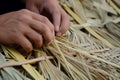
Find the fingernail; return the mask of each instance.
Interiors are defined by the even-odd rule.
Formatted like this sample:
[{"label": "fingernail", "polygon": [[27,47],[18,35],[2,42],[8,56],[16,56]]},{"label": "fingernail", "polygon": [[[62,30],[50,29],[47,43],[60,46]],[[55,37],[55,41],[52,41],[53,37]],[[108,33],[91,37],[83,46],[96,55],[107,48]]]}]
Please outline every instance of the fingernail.
[{"label": "fingernail", "polygon": [[59,26],[56,26],[56,32],[59,31]]},{"label": "fingernail", "polygon": [[59,32],[55,34],[57,35],[55,36],[59,36],[63,35]]},{"label": "fingernail", "polygon": [[55,32],[53,32],[53,36],[55,36]]}]

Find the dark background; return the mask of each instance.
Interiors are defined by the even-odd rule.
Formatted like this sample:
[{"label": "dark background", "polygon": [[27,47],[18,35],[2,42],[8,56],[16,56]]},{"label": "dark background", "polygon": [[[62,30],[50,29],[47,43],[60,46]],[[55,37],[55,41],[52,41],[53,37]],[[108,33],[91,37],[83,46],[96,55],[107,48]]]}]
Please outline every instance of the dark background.
[{"label": "dark background", "polygon": [[0,14],[4,14],[5,13],[19,10],[25,8],[25,4],[20,0],[0,0]]}]

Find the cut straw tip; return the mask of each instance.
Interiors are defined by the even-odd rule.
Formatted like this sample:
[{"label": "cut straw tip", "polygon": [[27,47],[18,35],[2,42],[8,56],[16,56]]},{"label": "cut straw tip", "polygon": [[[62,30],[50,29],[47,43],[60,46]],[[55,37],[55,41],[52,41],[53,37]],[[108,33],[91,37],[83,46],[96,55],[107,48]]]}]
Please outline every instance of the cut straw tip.
[{"label": "cut straw tip", "polygon": [[58,32],[59,30],[59,26],[55,26],[55,32]]}]

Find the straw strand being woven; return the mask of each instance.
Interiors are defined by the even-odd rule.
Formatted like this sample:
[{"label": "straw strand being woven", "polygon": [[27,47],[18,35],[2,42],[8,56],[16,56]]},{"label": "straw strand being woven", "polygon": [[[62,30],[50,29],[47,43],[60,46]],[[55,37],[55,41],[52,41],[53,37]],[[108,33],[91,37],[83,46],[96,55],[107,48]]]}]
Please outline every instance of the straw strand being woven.
[{"label": "straw strand being woven", "polygon": [[[44,46],[40,49],[34,49],[34,51],[27,56],[23,54],[26,54],[22,51],[18,51],[18,49],[14,49],[11,47],[1,46],[0,61],[0,80],[120,80],[120,0],[58,0],[58,1],[63,9],[67,12],[70,17],[71,21],[71,26],[69,30],[63,36],[59,37],[55,37],[55,39],[46,47]],[[18,66],[19,67],[14,67],[14,66]]]}]

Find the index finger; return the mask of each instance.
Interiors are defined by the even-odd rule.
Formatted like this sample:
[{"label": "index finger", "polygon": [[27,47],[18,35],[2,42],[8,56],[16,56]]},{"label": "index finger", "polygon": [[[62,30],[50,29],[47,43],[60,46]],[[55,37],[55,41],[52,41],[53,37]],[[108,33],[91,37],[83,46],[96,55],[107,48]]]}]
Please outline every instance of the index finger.
[{"label": "index finger", "polygon": [[61,21],[60,28],[59,32],[56,33],[57,36],[60,36],[67,31],[70,25],[70,19],[66,12],[61,8]]}]

